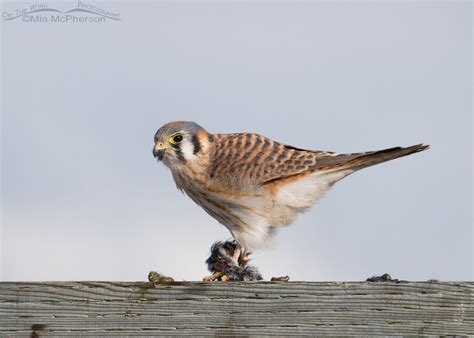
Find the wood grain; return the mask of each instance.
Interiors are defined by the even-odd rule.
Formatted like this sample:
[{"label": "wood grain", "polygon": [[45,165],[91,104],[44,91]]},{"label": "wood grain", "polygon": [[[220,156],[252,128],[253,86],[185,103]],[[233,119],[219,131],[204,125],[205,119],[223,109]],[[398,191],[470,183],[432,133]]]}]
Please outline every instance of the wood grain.
[{"label": "wood grain", "polygon": [[457,335],[474,334],[474,312],[473,299],[474,283],[439,283],[417,282],[395,283],[339,282],[227,282],[223,283],[179,282],[163,285],[156,285],[146,282],[48,282],[42,283],[4,282],[0,285],[0,337],[17,335],[37,337],[52,335],[124,336],[179,335],[287,335],[301,334],[310,335]]}]

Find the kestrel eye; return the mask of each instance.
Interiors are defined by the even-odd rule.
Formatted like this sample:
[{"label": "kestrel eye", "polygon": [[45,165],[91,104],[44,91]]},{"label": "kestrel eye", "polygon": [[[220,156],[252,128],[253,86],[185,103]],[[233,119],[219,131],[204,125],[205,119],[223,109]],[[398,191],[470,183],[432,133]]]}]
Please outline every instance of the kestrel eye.
[{"label": "kestrel eye", "polygon": [[170,142],[173,144],[176,144],[182,141],[183,140],[183,136],[180,134],[176,134],[178,135],[175,135],[170,138]]}]

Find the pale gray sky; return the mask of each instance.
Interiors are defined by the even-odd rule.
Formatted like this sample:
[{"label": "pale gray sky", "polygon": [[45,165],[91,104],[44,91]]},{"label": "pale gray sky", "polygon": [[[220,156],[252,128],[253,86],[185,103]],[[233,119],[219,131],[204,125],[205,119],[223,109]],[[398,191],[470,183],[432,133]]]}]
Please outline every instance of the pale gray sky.
[{"label": "pale gray sky", "polygon": [[[431,144],[432,150],[363,170],[340,182],[314,209],[303,215],[296,224],[280,231],[269,248],[255,252],[254,261],[265,277],[288,274],[292,280],[363,280],[369,276],[389,272],[393,277],[414,280],[473,280],[472,163],[472,5],[469,1],[297,2],[134,2],[123,2],[93,2],[97,6],[120,14],[121,20],[98,23],[27,23],[20,19],[2,22],[2,201],[1,279],[6,280],[145,280],[149,270],[156,270],[179,279],[196,280],[207,274],[204,262],[213,241],[229,238],[229,232],[176,189],[168,170],[154,160],[151,152],[155,130],[170,120],[194,120],[212,132],[254,131],[295,146],[341,152],[355,152],[423,142]],[[75,1],[47,4],[63,11],[75,7]],[[5,3],[2,11],[24,8],[31,3]]]}]

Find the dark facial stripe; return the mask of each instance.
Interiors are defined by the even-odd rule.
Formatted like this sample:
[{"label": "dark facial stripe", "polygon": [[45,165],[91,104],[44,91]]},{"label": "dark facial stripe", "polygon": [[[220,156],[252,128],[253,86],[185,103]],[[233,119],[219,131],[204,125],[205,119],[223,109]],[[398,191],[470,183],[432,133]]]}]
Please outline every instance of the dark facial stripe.
[{"label": "dark facial stripe", "polygon": [[180,161],[185,162],[186,162],[186,161],[180,148],[178,147],[176,147],[175,150],[176,156]]},{"label": "dark facial stripe", "polygon": [[201,148],[201,145],[199,139],[196,135],[194,135],[192,136],[193,150],[193,154],[195,155],[200,152]]}]

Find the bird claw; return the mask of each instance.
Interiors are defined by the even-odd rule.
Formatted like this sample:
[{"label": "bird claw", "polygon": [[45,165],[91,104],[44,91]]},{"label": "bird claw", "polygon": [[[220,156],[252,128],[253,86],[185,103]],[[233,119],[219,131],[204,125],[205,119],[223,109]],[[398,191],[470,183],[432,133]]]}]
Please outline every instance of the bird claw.
[{"label": "bird claw", "polygon": [[224,281],[226,281],[230,280],[230,277],[222,272],[214,272],[212,275],[206,276],[203,278],[203,282]]},{"label": "bird claw", "polygon": [[249,260],[250,262],[250,258],[249,256],[253,253],[251,252],[244,252],[241,256],[239,260],[241,262],[246,263],[244,264],[248,263]]}]

